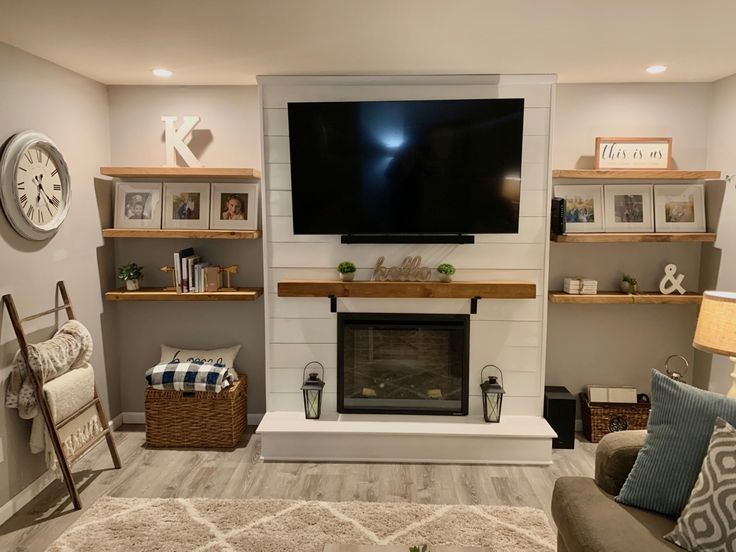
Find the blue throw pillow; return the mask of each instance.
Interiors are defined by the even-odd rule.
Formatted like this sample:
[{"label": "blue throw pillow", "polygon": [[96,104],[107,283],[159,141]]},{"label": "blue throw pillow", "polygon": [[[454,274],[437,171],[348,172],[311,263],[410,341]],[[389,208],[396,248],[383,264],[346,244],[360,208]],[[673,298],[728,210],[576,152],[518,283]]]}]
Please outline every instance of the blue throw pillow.
[{"label": "blue throw pillow", "polygon": [[685,505],[701,470],[717,417],[721,417],[732,425],[736,424],[736,400],[674,381],[660,372],[652,370],[651,399],[652,403],[645,444],[639,453],[633,467],[616,499],[620,503],[657,512],[677,518]]}]

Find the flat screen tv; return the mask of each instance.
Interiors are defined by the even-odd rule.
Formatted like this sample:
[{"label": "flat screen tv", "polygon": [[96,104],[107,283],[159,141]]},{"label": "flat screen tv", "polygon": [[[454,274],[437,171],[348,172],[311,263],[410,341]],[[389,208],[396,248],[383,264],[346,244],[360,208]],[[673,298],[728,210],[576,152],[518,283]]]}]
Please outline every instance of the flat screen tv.
[{"label": "flat screen tv", "polygon": [[524,99],[464,99],[460,100],[442,100],[288,103],[288,113],[294,234],[470,234],[518,232]]}]

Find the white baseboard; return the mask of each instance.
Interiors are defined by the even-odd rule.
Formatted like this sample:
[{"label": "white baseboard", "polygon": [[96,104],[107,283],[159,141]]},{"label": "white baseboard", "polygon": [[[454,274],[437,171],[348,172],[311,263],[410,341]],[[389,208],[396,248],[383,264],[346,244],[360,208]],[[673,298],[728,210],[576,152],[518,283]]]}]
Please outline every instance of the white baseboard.
[{"label": "white baseboard", "polygon": [[0,526],[8,520],[44,490],[50,484],[56,479],[51,471],[46,471],[27,487],[13,497],[6,503],[0,507]]},{"label": "white baseboard", "polygon": [[[124,412],[113,420],[120,418],[121,422],[119,423],[130,424],[145,424],[145,412]],[[264,415],[263,413],[253,413],[247,415],[247,421],[248,425],[259,425]]]},{"label": "white baseboard", "polygon": [[123,414],[121,413],[116,416],[110,420],[110,425],[113,431],[117,429],[122,425],[123,421]]}]

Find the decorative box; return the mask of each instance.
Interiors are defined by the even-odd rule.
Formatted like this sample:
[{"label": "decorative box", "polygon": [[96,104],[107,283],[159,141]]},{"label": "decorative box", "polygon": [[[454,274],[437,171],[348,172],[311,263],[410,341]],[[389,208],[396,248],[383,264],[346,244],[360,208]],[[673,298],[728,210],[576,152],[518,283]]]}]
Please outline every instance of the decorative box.
[{"label": "decorative box", "polygon": [[241,374],[239,379],[219,393],[211,392],[185,392],[147,388],[145,394],[146,445],[150,447],[187,448],[234,448],[240,441],[245,430],[247,422],[247,377]]}]

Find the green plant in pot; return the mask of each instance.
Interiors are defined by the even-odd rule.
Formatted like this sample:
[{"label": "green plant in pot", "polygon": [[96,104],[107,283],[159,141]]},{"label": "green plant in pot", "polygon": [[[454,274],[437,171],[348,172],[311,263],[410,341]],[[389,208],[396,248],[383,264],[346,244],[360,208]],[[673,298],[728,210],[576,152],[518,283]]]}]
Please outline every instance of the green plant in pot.
[{"label": "green plant in pot", "polygon": [[138,265],[135,263],[128,263],[119,268],[118,273],[118,278],[125,281],[127,291],[135,291],[140,289],[140,281],[143,277],[143,267]]},{"label": "green plant in pot", "polygon": [[621,291],[628,294],[633,295],[638,294],[639,292],[638,282],[637,279],[628,274],[624,273],[620,285]]},{"label": "green plant in pot", "polygon": [[443,263],[437,267],[437,271],[439,274],[439,278],[441,282],[452,282],[452,275],[457,271],[453,265],[447,263]]},{"label": "green plant in pot", "polygon": [[347,282],[353,281],[357,269],[355,264],[349,261],[338,263],[340,264],[336,267],[342,281]]}]

